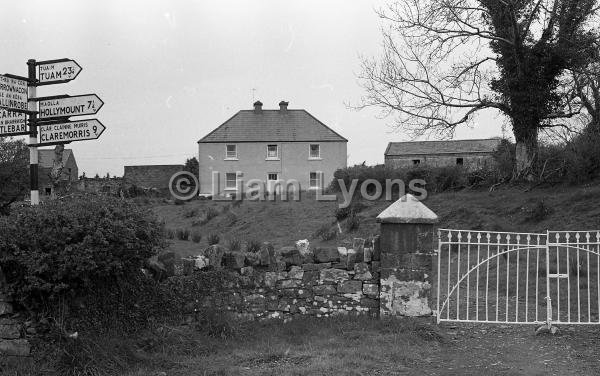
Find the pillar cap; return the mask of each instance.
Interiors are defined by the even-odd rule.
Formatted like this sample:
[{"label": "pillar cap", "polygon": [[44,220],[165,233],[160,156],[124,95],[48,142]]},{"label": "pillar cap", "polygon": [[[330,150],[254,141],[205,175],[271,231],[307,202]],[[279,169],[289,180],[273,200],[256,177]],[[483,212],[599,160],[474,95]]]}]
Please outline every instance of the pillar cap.
[{"label": "pillar cap", "polygon": [[380,223],[417,224],[434,224],[439,222],[438,216],[430,209],[411,194],[406,194],[387,208],[377,216],[376,220]]}]

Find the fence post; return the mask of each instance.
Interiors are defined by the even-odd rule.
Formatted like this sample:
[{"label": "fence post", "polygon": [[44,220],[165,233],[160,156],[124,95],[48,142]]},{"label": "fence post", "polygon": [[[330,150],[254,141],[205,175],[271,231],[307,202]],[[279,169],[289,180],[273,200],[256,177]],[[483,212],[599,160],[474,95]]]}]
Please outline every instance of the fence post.
[{"label": "fence post", "polygon": [[434,226],[438,221],[438,216],[411,194],[406,194],[377,216],[377,220],[380,224],[380,250],[381,254],[380,293],[380,316],[407,316],[411,317],[432,315],[431,295],[434,249],[433,251]]}]

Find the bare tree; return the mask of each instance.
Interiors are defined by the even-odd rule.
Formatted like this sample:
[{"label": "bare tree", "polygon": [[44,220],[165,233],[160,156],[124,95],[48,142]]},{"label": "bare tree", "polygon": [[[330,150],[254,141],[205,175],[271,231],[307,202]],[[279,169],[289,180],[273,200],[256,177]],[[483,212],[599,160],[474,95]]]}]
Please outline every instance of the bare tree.
[{"label": "bare tree", "polygon": [[597,38],[588,22],[596,10],[597,0],[398,0],[378,11],[378,15],[387,22],[383,31],[383,54],[379,59],[362,59],[362,72],[358,78],[367,93],[359,107],[374,106],[382,108],[385,115],[395,115],[395,127],[411,131],[416,135],[430,133],[444,136],[452,135],[458,125],[472,123],[475,114],[482,111],[496,111],[506,116],[510,121],[516,142],[516,170],[518,178],[529,176],[536,159],[538,133],[540,129],[553,126],[557,120],[571,117],[580,112],[580,108],[574,105],[574,96],[562,91],[560,82],[566,68],[585,66],[592,44]]},{"label": "bare tree", "polygon": [[572,80],[576,95],[585,109],[588,120],[587,128],[600,133],[600,45],[591,63],[586,67],[577,71],[572,72]]}]

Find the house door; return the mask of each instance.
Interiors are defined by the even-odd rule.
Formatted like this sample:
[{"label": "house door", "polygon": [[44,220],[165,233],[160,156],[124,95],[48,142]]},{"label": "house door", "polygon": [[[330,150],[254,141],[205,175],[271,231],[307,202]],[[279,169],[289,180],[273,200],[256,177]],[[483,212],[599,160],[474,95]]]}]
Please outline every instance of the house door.
[{"label": "house door", "polygon": [[279,179],[279,177],[277,173],[270,173],[268,174],[267,183],[267,192],[270,194],[280,194],[281,187],[277,183]]}]

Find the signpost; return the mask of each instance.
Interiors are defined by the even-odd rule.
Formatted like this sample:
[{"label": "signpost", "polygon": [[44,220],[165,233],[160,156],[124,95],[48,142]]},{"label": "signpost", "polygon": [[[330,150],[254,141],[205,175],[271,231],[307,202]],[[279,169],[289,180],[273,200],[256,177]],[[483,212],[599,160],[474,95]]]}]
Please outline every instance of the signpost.
[{"label": "signpost", "polygon": [[[38,62],[34,59],[27,60],[28,70],[27,78],[8,74],[0,75],[0,137],[23,135],[29,135],[31,205],[39,205],[38,172],[38,147],[63,144],[78,141],[98,139],[105,129],[104,125],[96,119],[90,119],[75,121],[65,121],[72,116],[92,115],[98,112],[104,103],[96,94],[92,94],[72,96],[66,95],[37,98],[37,86],[65,83],[75,79],[82,69],[74,60],[65,58]],[[27,123],[24,114],[28,115]]]},{"label": "signpost", "polygon": [[62,96],[38,98],[39,108],[38,118],[41,120],[46,119],[59,118],[83,115],[93,115],[97,113],[104,104],[102,100],[95,94],[90,94],[86,95],[70,96],[66,95]]},{"label": "signpost", "polygon": [[37,79],[38,81],[37,86],[69,82],[70,81],[76,78],[82,69],[76,61],[69,59],[59,59],[53,60],[35,62],[38,69]]},{"label": "signpost", "polygon": [[25,114],[6,110],[0,110],[0,137],[11,136],[27,135],[28,134]]},{"label": "signpost", "polygon": [[39,125],[39,142],[38,146],[42,146],[51,145],[59,143],[66,143],[74,141],[81,141],[98,139],[105,129],[104,125],[96,119],[89,119],[85,120],[55,124]]},{"label": "signpost", "polygon": [[0,108],[2,108],[18,112],[28,112],[28,86],[26,80],[19,79],[5,75],[0,75]]}]

